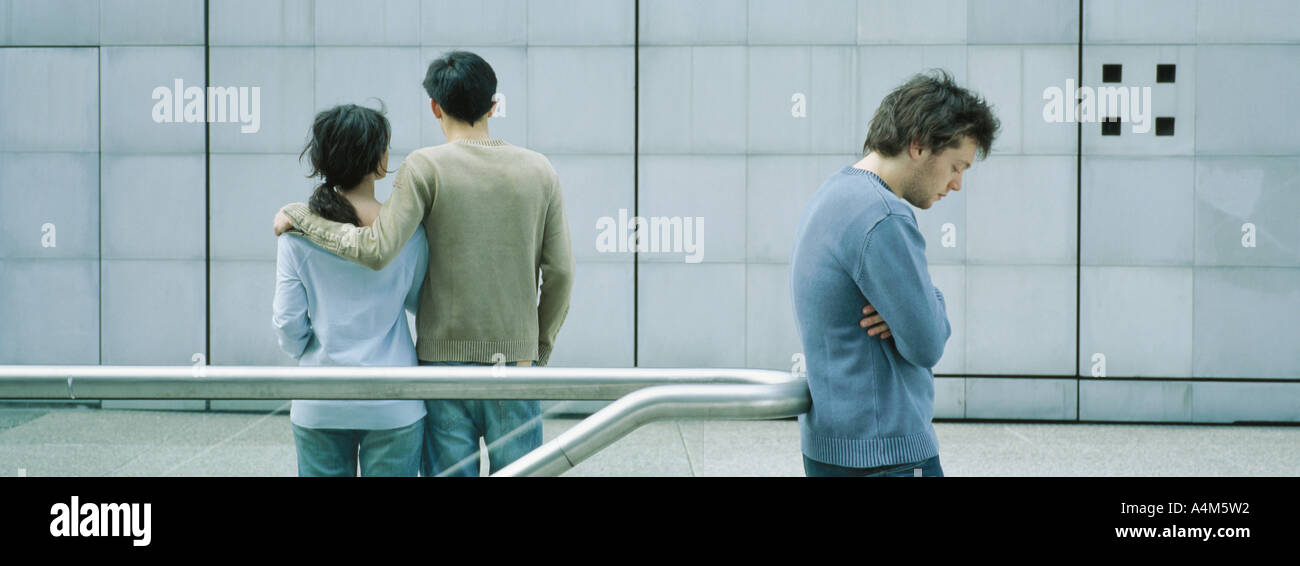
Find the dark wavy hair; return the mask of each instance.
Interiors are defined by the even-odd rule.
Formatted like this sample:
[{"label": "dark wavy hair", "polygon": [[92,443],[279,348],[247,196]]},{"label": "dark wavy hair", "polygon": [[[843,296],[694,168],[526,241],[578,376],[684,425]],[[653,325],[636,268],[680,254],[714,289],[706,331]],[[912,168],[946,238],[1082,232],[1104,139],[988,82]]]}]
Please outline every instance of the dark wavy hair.
[{"label": "dark wavy hair", "polygon": [[451,51],[430,63],[422,84],[430,98],[437,102],[445,113],[458,120],[473,125],[485,116],[492,106],[498,83],[493,68],[475,53],[463,51]]},{"label": "dark wavy hair", "polygon": [[358,185],[367,175],[379,171],[391,137],[391,129],[382,100],[378,110],[350,104],[335,106],[316,115],[311,128],[311,137],[300,156],[308,155],[312,169],[307,177],[319,177],[322,181],[314,190],[308,202],[311,211],[324,218],[338,222],[360,225],[361,221],[354,207],[337,189],[347,189]]},{"label": "dark wavy hair", "polygon": [[941,69],[933,69],[927,74],[917,74],[884,97],[873,116],[863,148],[863,155],[873,151],[889,158],[907,150],[912,141],[919,141],[923,147],[933,152],[958,147],[964,137],[969,136],[975,140],[981,158],[986,157],[990,150],[1000,125],[988,104],[978,95],[957,85],[949,73]]}]

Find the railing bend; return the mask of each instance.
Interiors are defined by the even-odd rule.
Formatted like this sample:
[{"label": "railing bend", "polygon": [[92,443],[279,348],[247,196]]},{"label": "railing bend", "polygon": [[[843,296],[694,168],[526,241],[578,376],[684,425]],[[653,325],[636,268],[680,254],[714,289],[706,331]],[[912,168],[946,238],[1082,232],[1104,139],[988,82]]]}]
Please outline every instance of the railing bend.
[{"label": "railing bend", "polygon": [[335,367],[214,366],[0,366],[0,399],[480,399],[617,400],[500,471],[495,476],[559,475],[643,425],[662,420],[772,419],[796,416],[807,411],[811,402],[806,380],[783,372],[750,369],[580,368],[489,366]]}]

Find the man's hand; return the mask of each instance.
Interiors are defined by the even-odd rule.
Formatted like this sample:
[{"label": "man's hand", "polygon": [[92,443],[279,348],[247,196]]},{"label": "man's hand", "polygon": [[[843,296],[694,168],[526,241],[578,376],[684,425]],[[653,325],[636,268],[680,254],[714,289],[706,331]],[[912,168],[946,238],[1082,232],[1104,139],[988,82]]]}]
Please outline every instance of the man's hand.
[{"label": "man's hand", "polygon": [[273,221],[273,228],[274,232],[277,237],[289,230],[293,229],[294,227],[292,220],[284,213],[283,208],[277,212]]},{"label": "man's hand", "polygon": [[883,319],[869,303],[862,310],[862,314],[868,315],[859,322],[860,327],[869,329],[867,332],[869,336],[879,336],[882,340],[891,337],[888,325],[883,320]]}]

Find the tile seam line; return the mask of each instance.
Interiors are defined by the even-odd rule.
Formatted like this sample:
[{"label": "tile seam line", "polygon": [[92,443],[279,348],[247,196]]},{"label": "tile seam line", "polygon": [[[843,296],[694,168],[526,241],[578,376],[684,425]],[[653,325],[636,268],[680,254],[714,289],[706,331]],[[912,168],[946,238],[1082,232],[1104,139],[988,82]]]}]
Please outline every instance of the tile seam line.
[{"label": "tile seam line", "polygon": [[[204,228],[205,264],[204,277],[205,282],[204,347],[205,365],[211,365],[211,338],[212,334],[211,305],[212,290],[211,285],[212,262],[211,243],[211,122],[204,120],[204,161],[205,189]],[[204,0],[203,6],[204,50],[204,87],[211,87],[210,58],[210,0]],[[211,410],[211,400],[204,400],[204,412]]]}]

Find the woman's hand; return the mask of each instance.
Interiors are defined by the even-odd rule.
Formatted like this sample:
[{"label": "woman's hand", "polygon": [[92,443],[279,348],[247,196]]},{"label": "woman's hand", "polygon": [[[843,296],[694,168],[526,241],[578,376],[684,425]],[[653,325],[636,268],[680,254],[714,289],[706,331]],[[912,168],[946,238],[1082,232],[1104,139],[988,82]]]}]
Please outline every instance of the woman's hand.
[{"label": "woman's hand", "polygon": [[882,317],[878,314],[872,306],[868,303],[862,310],[862,314],[868,315],[859,321],[860,327],[869,329],[867,332],[870,337],[878,335],[882,339],[888,339],[891,335],[888,325],[884,322]]}]

